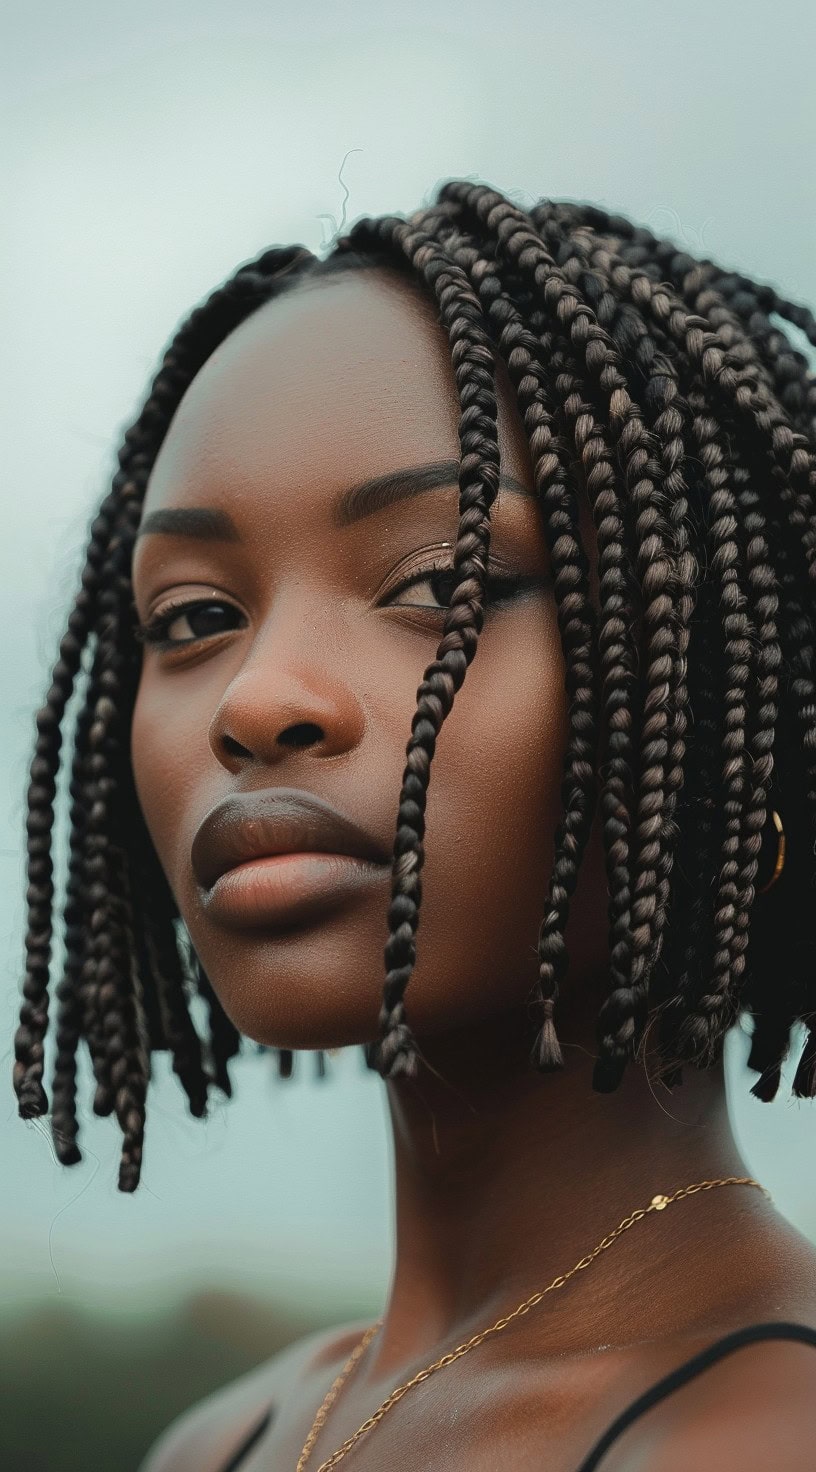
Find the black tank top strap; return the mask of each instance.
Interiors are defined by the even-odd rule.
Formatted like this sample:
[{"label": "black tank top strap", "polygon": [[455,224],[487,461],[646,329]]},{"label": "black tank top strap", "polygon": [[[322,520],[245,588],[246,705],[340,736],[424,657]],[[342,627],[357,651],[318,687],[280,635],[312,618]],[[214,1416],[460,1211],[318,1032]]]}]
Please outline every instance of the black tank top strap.
[{"label": "black tank top strap", "polygon": [[221,1468],[219,1472],[236,1472],[239,1467],[272,1423],[273,1411],[270,1406],[259,1421],[255,1424],[225,1465]]},{"label": "black tank top strap", "polygon": [[740,1328],[725,1335],[667,1374],[632,1402],[606,1430],[575,1472],[595,1472],[602,1458],[612,1445],[634,1421],[662,1399],[691,1380],[720,1359],[748,1343],[764,1339],[781,1339],[796,1340],[816,1347],[816,1330],[804,1325],[785,1321],[770,1321]]},{"label": "black tank top strap", "polygon": [[[728,1354],[748,1343],[764,1339],[779,1339],[796,1340],[816,1347],[816,1331],[807,1326],[785,1321],[772,1321],[741,1328],[722,1337],[667,1374],[633,1401],[606,1430],[575,1472],[596,1472],[602,1458],[612,1445],[635,1420],[664,1398]],[[236,1472],[271,1424],[273,1412],[270,1406],[252,1428],[220,1472]]]}]

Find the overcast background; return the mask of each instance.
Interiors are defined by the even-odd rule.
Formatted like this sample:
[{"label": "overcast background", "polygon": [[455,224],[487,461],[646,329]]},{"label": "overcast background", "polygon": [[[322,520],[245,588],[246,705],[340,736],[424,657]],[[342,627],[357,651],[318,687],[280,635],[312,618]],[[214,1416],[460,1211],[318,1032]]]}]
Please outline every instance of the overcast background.
[{"label": "overcast background", "polygon": [[[544,195],[592,200],[623,211],[682,244],[772,282],[793,299],[816,302],[813,68],[816,10],[810,2],[587,0],[579,7],[540,0],[397,6],[149,0],[136,6],[48,1],[5,10],[2,26],[2,372],[3,492],[0,906],[0,1306],[7,1318],[61,1300],[96,1306],[107,1315],[141,1315],[202,1285],[235,1287],[257,1297],[361,1314],[379,1306],[387,1284],[391,1253],[390,1164],[382,1082],[343,1054],[328,1085],[272,1082],[266,1060],[248,1055],[234,1065],[236,1096],[204,1123],[192,1119],[161,1054],[149,1100],[143,1184],[133,1197],[115,1189],[121,1136],[113,1121],[93,1118],[83,1089],[82,1164],[68,1171],[55,1164],[44,1124],[19,1121],[10,1080],[22,951],[24,794],[35,724],[84,557],[88,521],[107,488],[120,436],[178,319],[239,263],[268,244],[299,240],[315,250],[359,214],[414,209],[450,175],[478,177],[527,202]],[[739,1035],[730,1050],[731,1107],[748,1163],[795,1223],[816,1238],[816,1117],[810,1102],[753,1102]]]}]

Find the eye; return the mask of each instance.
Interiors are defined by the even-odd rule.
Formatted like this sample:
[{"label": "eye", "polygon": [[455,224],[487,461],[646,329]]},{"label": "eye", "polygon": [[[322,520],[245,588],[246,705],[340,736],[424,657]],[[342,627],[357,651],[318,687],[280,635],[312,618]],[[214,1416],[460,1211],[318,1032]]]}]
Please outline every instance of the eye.
[{"label": "eye", "polygon": [[[158,611],[145,624],[137,623],[133,634],[138,642],[164,651],[187,646],[237,627],[237,620],[244,616],[230,603],[212,599],[173,601]],[[393,589],[382,606],[405,607],[428,613],[442,613],[449,605],[457,573],[449,561],[437,561],[423,569],[419,569]],[[540,586],[544,580],[539,576],[496,575],[487,577],[485,607],[508,603],[532,586]],[[395,600],[395,595],[426,584],[435,602]],[[186,624],[191,632],[185,637],[169,637],[174,626]]]},{"label": "eye", "polygon": [[[431,612],[443,611],[450,606],[450,599],[459,573],[449,561],[437,561],[423,569],[419,569],[408,578],[396,586],[388,596],[384,606],[406,607]],[[509,602],[531,587],[541,586],[543,579],[539,576],[501,575],[495,573],[488,576],[485,593],[485,605],[497,605]],[[401,599],[396,602],[394,595],[426,584],[437,603]]]},{"label": "eye", "polygon": [[[164,649],[179,647],[197,642],[201,639],[226,631],[223,623],[224,611],[237,618],[243,617],[233,605],[211,599],[171,602],[143,625],[139,624],[134,631],[136,639],[142,643]],[[192,631],[192,637],[169,638],[171,628],[185,622]]]}]

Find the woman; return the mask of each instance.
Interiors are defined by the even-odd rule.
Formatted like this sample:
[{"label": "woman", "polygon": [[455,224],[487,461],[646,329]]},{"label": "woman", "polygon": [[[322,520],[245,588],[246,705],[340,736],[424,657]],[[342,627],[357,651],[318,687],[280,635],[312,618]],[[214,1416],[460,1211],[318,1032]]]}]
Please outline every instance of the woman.
[{"label": "woman", "polygon": [[[139,1184],[150,1048],[168,1048],[194,1114],[203,1115],[211,1082],[230,1094],[228,1062],[244,1036],[277,1051],[285,1074],[295,1053],[358,1044],[386,1080],[395,1144],[397,1255],[384,1318],[307,1338],[174,1422],[147,1460],[149,1472],[349,1467],[577,1469],[805,1467],[815,1438],[816,1259],[747,1173],[729,1129],[722,1075],[722,1037],[739,1016],[753,1019],[754,1094],[772,1099],[795,1025],[816,1016],[811,910],[816,814],[814,379],[779,323],[816,335],[809,312],[596,208],[543,201],[527,215],[490,188],[452,180],[414,216],[359,221],[322,262],[301,247],[268,249],[194,310],[170,346],[91,532],[86,568],[39,725],[29,798],[29,958],[13,1076],[22,1117],[41,1116],[53,891],[49,853],[61,720],[87,645],[91,651],[72,757],[71,842],[51,1119],[60,1160],[78,1161],[74,1056],[84,1036],[96,1076],[95,1112],[116,1114],[124,1136],[119,1189]],[[806,1030],[792,1092],[816,1093],[816,1035]],[[210,1035],[202,1041],[187,1010],[193,982],[209,1004]]]}]

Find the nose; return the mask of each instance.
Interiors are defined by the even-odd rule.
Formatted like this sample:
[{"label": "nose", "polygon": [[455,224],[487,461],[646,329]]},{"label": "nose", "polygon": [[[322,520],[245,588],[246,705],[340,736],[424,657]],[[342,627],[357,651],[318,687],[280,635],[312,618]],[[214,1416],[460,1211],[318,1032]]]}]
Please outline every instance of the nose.
[{"label": "nose", "polygon": [[350,661],[344,657],[336,605],[316,610],[313,602],[290,598],[284,610],[282,599],[251,643],[242,664],[226,688],[213,715],[208,732],[209,746],[218,760],[232,772],[251,761],[274,766],[294,749],[313,748],[318,756],[336,756],[352,749],[361,741],[366,725],[365,707],[349,676]]}]

